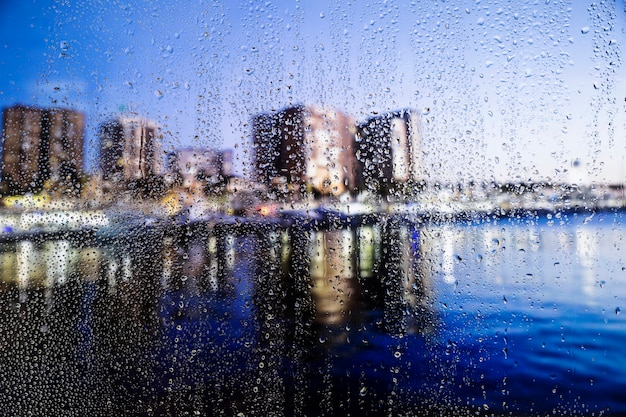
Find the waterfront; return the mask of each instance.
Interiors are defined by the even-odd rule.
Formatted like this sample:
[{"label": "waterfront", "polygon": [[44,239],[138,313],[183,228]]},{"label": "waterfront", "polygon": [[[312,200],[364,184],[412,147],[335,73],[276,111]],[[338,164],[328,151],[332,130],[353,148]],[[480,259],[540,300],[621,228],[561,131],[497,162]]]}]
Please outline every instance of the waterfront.
[{"label": "waterfront", "polygon": [[2,285],[2,343],[0,404],[8,415],[413,415],[417,414],[470,415],[624,415],[626,410],[622,392],[626,384],[625,367],[626,320],[621,311],[626,301],[623,213],[606,211],[511,218],[484,217],[471,222],[416,223],[386,218],[378,224],[346,229],[328,224],[321,230],[293,227],[286,232],[263,226],[235,236],[182,228],[176,233],[157,233],[99,245],[56,242],[12,242],[1,245]]}]

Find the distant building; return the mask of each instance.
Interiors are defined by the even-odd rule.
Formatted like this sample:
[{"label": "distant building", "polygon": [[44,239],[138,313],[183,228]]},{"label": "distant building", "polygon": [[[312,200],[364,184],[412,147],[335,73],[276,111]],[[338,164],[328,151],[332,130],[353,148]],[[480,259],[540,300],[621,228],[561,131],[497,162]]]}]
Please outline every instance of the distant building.
[{"label": "distant building", "polygon": [[355,131],[354,120],[338,111],[310,106],[296,106],[270,114],[261,114],[253,118],[254,166],[257,180],[270,188],[280,188],[297,198],[303,195],[309,190],[321,195],[340,195],[347,191],[352,191],[356,185],[355,178],[354,137]]},{"label": "distant building", "polygon": [[3,131],[1,181],[2,193],[12,194],[36,193],[42,190],[46,183],[53,183],[58,187],[77,191],[83,169],[83,149],[85,122],[84,114],[73,110],[56,108],[40,108],[20,105],[3,109]]},{"label": "distant building", "polygon": [[159,128],[154,122],[141,117],[120,116],[120,117],[101,124],[98,133],[100,148],[99,163],[105,185],[124,189],[139,184],[147,184],[156,178],[160,178],[162,171],[162,161],[160,140],[161,136]]},{"label": "distant building", "polygon": [[192,188],[193,184],[200,184],[204,186],[212,186],[220,184],[226,184],[226,180],[233,175],[232,150],[219,151],[206,149],[188,148],[175,150],[168,155],[168,170],[178,178],[182,185],[188,188]]},{"label": "distant building", "polygon": [[395,186],[422,180],[421,139],[420,119],[416,112],[409,110],[403,110],[388,113],[373,117],[358,125],[356,137],[357,181],[359,189],[373,191],[380,194],[386,194]]}]

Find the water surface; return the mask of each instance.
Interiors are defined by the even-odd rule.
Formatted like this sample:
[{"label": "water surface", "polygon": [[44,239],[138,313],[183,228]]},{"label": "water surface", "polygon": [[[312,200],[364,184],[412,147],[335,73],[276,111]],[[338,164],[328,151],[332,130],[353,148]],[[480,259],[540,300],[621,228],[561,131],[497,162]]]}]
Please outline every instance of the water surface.
[{"label": "water surface", "polygon": [[624,236],[622,213],[596,213],[496,219],[442,224],[391,222],[350,230],[257,230],[237,235],[216,235],[185,230],[105,245],[31,242],[3,245],[1,254],[1,310],[0,405],[12,415],[413,415],[421,413],[448,415],[626,415],[626,360],[625,283]]}]

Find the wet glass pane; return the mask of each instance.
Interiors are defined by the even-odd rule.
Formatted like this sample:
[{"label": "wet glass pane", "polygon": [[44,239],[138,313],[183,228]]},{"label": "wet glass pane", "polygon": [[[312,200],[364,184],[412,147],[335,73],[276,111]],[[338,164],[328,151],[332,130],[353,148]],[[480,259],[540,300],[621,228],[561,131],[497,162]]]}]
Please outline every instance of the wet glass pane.
[{"label": "wet glass pane", "polygon": [[0,3],[0,105],[2,109],[0,171],[0,407],[6,415],[136,416],[163,415],[288,416],[323,415],[411,416],[416,415],[579,416],[626,415],[625,342],[624,177],[626,94],[621,56],[626,21],[623,2],[511,1],[387,1],[356,2],[218,1],[29,1]]}]

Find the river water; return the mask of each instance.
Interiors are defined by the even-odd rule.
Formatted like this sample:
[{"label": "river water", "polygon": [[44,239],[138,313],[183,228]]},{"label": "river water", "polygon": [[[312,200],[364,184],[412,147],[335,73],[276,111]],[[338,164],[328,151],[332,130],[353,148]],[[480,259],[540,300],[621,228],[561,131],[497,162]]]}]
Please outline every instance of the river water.
[{"label": "river water", "polygon": [[439,224],[395,221],[348,230],[330,227],[323,230],[294,229],[284,233],[270,228],[237,235],[215,235],[190,231],[141,236],[113,243],[23,242],[1,247],[0,338],[0,407],[5,415],[224,415],[228,416],[371,415],[626,415],[626,315],[620,312],[626,305],[626,231],[622,213],[605,212],[505,218]]}]

